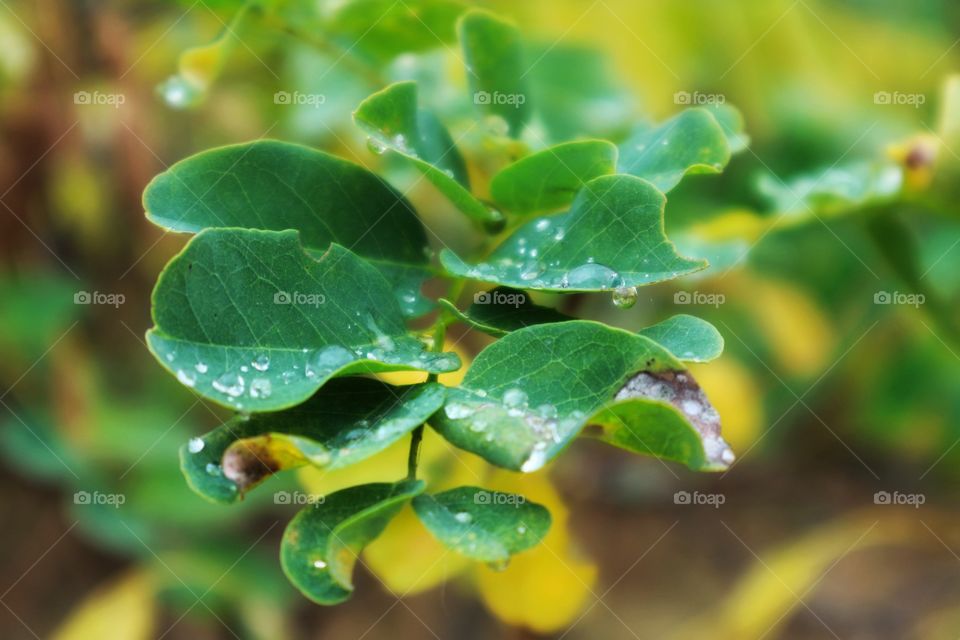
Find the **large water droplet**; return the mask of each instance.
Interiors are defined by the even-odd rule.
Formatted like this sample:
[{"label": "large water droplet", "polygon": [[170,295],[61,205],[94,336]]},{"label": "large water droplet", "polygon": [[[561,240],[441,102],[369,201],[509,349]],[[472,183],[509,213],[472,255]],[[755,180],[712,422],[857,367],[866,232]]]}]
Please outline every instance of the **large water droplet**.
[{"label": "large water droplet", "polygon": [[188,451],[194,454],[198,453],[203,450],[205,444],[203,440],[198,437],[194,437],[189,440],[188,445]]},{"label": "large water droplet", "polygon": [[505,391],[503,398],[503,403],[508,407],[520,407],[526,404],[527,400],[527,395],[520,388],[513,388]]},{"label": "large water droplet", "polygon": [[615,307],[626,309],[632,307],[636,304],[638,297],[638,291],[637,287],[622,287],[614,290],[612,297],[612,301]]},{"label": "large water droplet", "polygon": [[251,363],[254,368],[259,371],[263,372],[268,370],[270,365],[270,360],[269,356],[265,354],[262,354],[257,356],[255,360]]},{"label": "large water droplet", "polygon": [[214,389],[231,397],[238,397],[245,391],[245,381],[243,377],[237,374],[228,372],[213,381],[212,385]]},{"label": "large water droplet", "polygon": [[387,146],[378,140],[371,137],[367,139],[367,146],[370,151],[376,155],[382,155],[387,150]]}]

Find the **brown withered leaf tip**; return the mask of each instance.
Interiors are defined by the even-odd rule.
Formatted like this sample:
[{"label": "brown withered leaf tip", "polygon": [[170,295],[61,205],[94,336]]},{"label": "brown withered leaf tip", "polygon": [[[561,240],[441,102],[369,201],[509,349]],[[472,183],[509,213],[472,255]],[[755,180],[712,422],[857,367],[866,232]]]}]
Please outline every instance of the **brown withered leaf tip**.
[{"label": "brown withered leaf tip", "polygon": [[721,425],[720,416],[694,378],[686,371],[670,370],[656,373],[643,371],[632,377],[616,394],[615,400],[638,398],[667,402],[680,412],[694,427],[700,433],[707,459],[711,463],[726,467],[734,461],[733,451],[721,436]]},{"label": "brown withered leaf tip", "polygon": [[252,444],[244,442],[236,442],[227,449],[222,460],[222,468],[224,476],[236,484],[241,495],[281,469],[281,464],[274,458],[269,449],[269,437],[264,444]]}]

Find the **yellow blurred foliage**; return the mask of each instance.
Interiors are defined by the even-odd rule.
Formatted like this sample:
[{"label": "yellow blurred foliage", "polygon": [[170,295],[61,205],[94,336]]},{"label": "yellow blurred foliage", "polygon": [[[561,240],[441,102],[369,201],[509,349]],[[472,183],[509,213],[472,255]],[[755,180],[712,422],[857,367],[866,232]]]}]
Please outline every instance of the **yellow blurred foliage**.
[{"label": "yellow blurred foliage", "polygon": [[155,609],[154,605],[155,587],[152,577],[144,571],[137,571],[122,576],[97,589],[72,610],[68,618],[53,635],[54,640],[138,640],[152,637],[155,623]]},{"label": "yellow blurred foliage", "polygon": [[827,317],[810,297],[790,283],[744,275],[740,282],[741,297],[744,301],[755,324],[776,359],[779,369],[792,376],[809,377],[819,374],[830,365],[829,360],[833,354],[836,338]]}]

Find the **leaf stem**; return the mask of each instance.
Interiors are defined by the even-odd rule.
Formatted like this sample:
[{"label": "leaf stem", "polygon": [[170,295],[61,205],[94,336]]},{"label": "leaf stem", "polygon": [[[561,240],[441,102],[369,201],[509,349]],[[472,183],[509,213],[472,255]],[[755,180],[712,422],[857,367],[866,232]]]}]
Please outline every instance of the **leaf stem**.
[{"label": "leaf stem", "polygon": [[[421,424],[411,433],[411,441],[408,459],[408,480],[416,480],[421,445],[425,425]],[[444,311],[441,310],[433,324],[432,330],[433,334],[431,350],[435,352],[443,351],[447,325]],[[448,299],[455,301],[459,296],[465,284],[463,279],[457,278],[451,285],[448,291]],[[438,375],[430,373],[426,382],[434,382],[438,381]]]}]

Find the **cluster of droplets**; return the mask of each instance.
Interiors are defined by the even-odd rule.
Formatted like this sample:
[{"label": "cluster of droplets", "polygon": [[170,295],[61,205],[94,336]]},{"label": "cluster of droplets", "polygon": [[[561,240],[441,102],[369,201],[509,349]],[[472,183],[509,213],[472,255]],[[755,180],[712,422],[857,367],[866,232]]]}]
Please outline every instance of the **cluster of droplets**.
[{"label": "cluster of droplets", "polygon": [[[547,461],[551,449],[562,442],[573,432],[581,426],[585,414],[579,411],[560,417],[556,406],[549,404],[542,404],[531,408],[526,392],[519,388],[510,388],[504,392],[500,403],[484,400],[477,402],[467,402],[453,401],[444,406],[444,412],[449,419],[467,421],[467,428],[473,432],[480,433],[486,431],[489,424],[502,419],[505,412],[508,417],[522,420],[529,434],[533,435],[533,444],[527,457],[521,465],[521,472],[532,472],[541,468]],[[484,439],[489,442],[494,440],[494,434],[488,432]],[[474,395],[486,398],[486,393],[481,391],[473,391]]]}]

